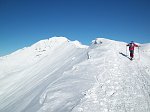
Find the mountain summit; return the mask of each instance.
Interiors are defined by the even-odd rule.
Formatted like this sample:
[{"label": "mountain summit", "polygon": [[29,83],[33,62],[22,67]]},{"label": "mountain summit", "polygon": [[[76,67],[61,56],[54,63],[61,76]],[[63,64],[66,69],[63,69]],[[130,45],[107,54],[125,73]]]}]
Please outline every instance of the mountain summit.
[{"label": "mountain summit", "polygon": [[141,44],[139,50],[135,48],[135,57],[133,61],[128,60],[128,56],[129,52],[126,52],[126,43],[107,39],[103,38],[98,38],[92,41],[92,43],[90,46],[86,46],[77,41],[71,41],[64,37],[54,37],[49,39],[40,41],[32,45],[32,46],[21,49],[9,55],[0,58],[0,112],[150,112],[150,64],[150,58],[149,56],[150,48],[149,44]]}]

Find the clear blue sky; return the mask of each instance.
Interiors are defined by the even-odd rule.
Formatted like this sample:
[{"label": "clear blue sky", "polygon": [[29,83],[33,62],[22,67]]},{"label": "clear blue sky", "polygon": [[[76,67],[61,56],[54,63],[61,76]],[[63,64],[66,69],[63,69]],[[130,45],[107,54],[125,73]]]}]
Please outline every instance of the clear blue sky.
[{"label": "clear blue sky", "polygon": [[54,36],[64,36],[71,40],[78,40],[84,44],[90,44],[91,41],[97,37],[103,37],[115,40],[118,40],[128,42],[131,40],[141,43],[150,43],[150,0],[0,0],[0,56],[8,54],[16,50],[32,44],[42,39],[45,39]]}]

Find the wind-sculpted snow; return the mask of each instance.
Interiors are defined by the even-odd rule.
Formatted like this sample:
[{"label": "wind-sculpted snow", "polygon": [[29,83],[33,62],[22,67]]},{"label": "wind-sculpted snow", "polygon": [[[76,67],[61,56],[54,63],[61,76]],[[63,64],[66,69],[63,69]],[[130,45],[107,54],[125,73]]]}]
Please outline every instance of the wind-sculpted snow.
[{"label": "wind-sculpted snow", "polygon": [[98,38],[92,42],[92,45],[88,47],[81,44],[77,41],[72,42],[67,39],[63,37],[59,39],[55,37],[56,38],[41,41],[31,46],[32,47],[25,48],[5,57],[0,57],[0,112],[150,112],[150,64],[150,58],[148,52],[149,48],[149,44],[145,44],[141,45],[140,49],[136,48],[135,51],[135,57],[133,61],[130,61],[128,57],[129,52],[126,52],[126,43],[106,39],[102,38]]},{"label": "wind-sculpted snow", "polygon": [[[124,43],[113,42],[109,42],[109,44],[103,46],[102,44],[96,48],[92,49],[91,58],[93,55],[95,62],[96,60],[96,54],[98,54],[97,60],[99,64],[98,65],[97,67],[99,68],[96,72],[97,75],[95,76],[96,82],[94,86],[86,92],[86,96],[82,99],[78,106],[74,108],[73,112],[149,112],[150,110],[150,86],[149,88],[150,80],[150,74],[146,72],[145,71],[141,65],[142,61],[139,60],[139,57],[136,56],[136,60],[132,62],[127,58],[119,52],[122,52],[125,45]],[[147,64],[143,65],[146,66],[150,66]],[[102,57],[99,56],[101,55]]]}]

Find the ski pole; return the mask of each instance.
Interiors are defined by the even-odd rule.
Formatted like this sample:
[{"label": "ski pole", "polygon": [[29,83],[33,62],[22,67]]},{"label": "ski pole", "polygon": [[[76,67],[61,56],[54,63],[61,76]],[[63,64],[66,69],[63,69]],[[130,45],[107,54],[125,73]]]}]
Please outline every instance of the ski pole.
[{"label": "ski pole", "polygon": [[126,57],[127,55],[127,45],[126,47]]},{"label": "ski pole", "polygon": [[140,61],[140,56],[139,47],[138,48],[139,59]]}]

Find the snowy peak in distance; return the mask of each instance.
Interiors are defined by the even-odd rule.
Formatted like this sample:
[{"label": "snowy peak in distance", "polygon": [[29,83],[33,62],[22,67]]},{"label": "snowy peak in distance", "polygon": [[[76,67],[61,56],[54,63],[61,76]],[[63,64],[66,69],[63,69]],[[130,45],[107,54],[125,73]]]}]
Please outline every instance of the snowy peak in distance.
[{"label": "snowy peak in distance", "polygon": [[34,53],[36,51],[41,52],[45,52],[45,51],[49,52],[47,51],[57,49],[62,45],[62,46],[67,45],[71,45],[78,48],[86,48],[89,46],[83,45],[78,41],[71,41],[65,37],[52,37],[48,39],[41,40],[32,45],[28,47],[25,47],[14,52],[9,55],[7,55],[7,56],[19,54],[23,52],[26,52],[27,50],[28,54],[31,54],[31,52]]},{"label": "snowy peak in distance", "polygon": [[37,50],[39,50],[47,48],[52,49],[57,47],[63,44],[73,44],[75,47],[80,48],[86,48],[89,46],[83,45],[78,41],[77,40],[75,41],[71,41],[65,37],[53,37],[48,39],[42,40],[41,40],[38,42],[32,45],[31,47]]},{"label": "snowy peak in distance", "polygon": [[53,37],[48,39],[42,40],[41,40],[38,42],[32,45],[31,47],[37,50],[48,48],[53,48],[58,46],[64,43],[67,43],[71,40],[66,39],[68,38],[62,37]]}]

